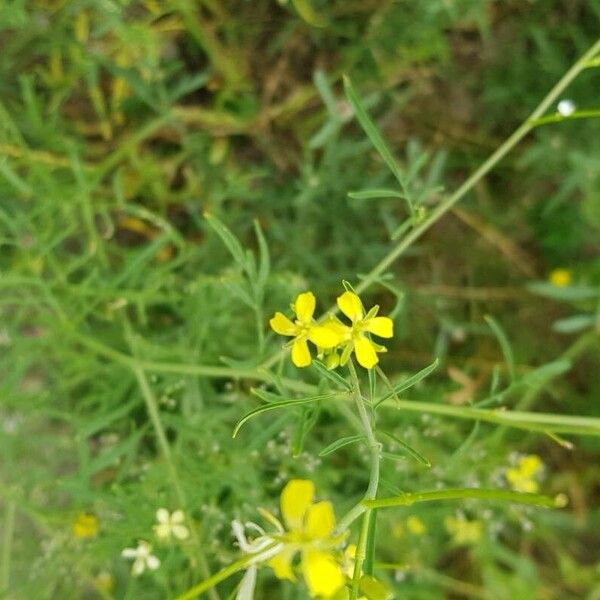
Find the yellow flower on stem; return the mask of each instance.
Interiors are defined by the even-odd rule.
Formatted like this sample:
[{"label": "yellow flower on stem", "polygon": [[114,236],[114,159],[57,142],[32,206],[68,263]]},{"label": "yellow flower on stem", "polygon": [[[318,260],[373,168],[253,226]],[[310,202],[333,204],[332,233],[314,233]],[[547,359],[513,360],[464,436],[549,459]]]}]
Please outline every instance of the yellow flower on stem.
[{"label": "yellow flower on stem", "polygon": [[366,315],[360,297],[351,291],[347,291],[337,298],[337,304],[340,310],[351,322],[351,327],[345,326],[342,322],[337,322],[337,334],[343,336],[345,346],[342,353],[341,364],[345,364],[354,350],[358,363],[367,370],[373,368],[379,361],[377,354],[386,351],[384,347],[373,342],[366,334],[370,333],[383,338],[393,338],[393,321],[388,317],[377,316],[379,306],[373,307]]},{"label": "yellow flower on stem", "polygon": [[278,311],[270,321],[271,328],[280,335],[294,338],[291,344],[292,350],[291,354],[292,362],[298,367],[305,367],[310,365],[312,360],[307,341],[310,341],[320,348],[327,349],[335,347],[340,340],[331,329],[316,324],[313,318],[316,302],[315,296],[310,292],[299,294],[292,306],[296,319],[293,321]]},{"label": "yellow flower on stem", "polygon": [[72,526],[72,531],[75,538],[80,539],[87,539],[96,537],[98,529],[98,523],[97,519],[94,515],[86,513],[79,513]]},{"label": "yellow flower on stem", "polygon": [[306,480],[292,480],[287,483],[282,492],[280,502],[283,525],[274,515],[263,509],[260,513],[275,527],[276,532],[267,534],[255,524],[245,524],[261,533],[260,537],[249,543],[245,538],[239,524],[235,524],[234,529],[240,547],[251,551],[256,557],[251,563],[244,580],[249,590],[253,585],[257,562],[264,562],[272,568],[277,578],[296,581],[293,563],[295,556],[300,553],[300,570],[308,588],[311,597],[330,598],[343,588],[346,580],[341,559],[336,549],[344,541],[345,535],[334,535],[335,519],[332,504],[327,501],[314,502],[315,489],[313,482]]},{"label": "yellow flower on stem", "polygon": [[537,493],[539,486],[537,479],[540,475],[543,469],[543,463],[538,455],[527,455],[519,458],[514,467],[507,469],[506,474],[506,478],[512,489],[519,492],[532,493]]}]

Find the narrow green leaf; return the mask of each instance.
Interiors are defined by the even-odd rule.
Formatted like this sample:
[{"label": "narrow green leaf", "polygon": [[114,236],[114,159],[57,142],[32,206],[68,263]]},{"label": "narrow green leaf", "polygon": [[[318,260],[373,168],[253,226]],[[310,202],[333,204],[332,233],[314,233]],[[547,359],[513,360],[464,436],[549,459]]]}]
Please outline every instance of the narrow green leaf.
[{"label": "narrow green leaf", "polygon": [[321,69],[317,69],[313,75],[313,81],[327,109],[330,118],[339,121],[341,120],[340,114],[338,108],[336,99],[330,84],[325,73]]},{"label": "narrow green leaf", "polygon": [[259,291],[263,294],[268,279],[271,267],[269,248],[259,222],[256,218],[254,221],[254,227],[259,249],[259,262],[256,286]]},{"label": "narrow green leaf", "polygon": [[[251,393],[266,402],[271,403],[285,402],[291,400],[300,400],[304,398],[291,398],[285,395],[281,395],[258,388],[251,388]],[[305,398],[317,399],[321,399],[325,400],[335,396],[339,395],[339,392],[327,392],[329,393],[318,394],[314,394]]]},{"label": "narrow green leaf", "polygon": [[406,196],[399,192],[394,190],[384,189],[374,189],[372,190],[368,190],[352,192],[349,192],[348,195],[350,198],[360,200],[365,200],[387,198],[391,198],[406,199]]},{"label": "narrow green leaf", "polygon": [[580,315],[575,315],[555,321],[552,326],[553,330],[560,333],[575,333],[587,328],[592,327],[596,322],[597,318],[595,315],[579,314]]},{"label": "narrow green leaf", "polygon": [[600,287],[584,286],[580,285],[576,286],[559,287],[549,283],[543,282],[533,282],[527,286],[529,290],[542,296],[561,301],[576,301],[600,298]]},{"label": "narrow green leaf", "polygon": [[496,500],[506,502],[512,502],[550,508],[564,508],[569,501],[563,493],[553,497],[537,494],[524,493],[501,489],[461,488],[450,489],[413,493],[408,493],[395,497],[372,500],[365,500],[361,503],[367,508],[385,508],[401,506],[410,506],[416,503],[442,500],[473,499]]},{"label": "narrow green leaf", "polygon": [[560,360],[554,361],[541,366],[525,374],[518,383],[533,386],[539,385],[566,373],[571,369],[572,365],[570,360]]},{"label": "narrow green leaf", "polygon": [[423,455],[418,451],[408,444],[394,435],[390,433],[385,431],[381,431],[382,434],[392,440],[396,443],[412,457],[418,462],[422,464],[427,467],[432,467],[431,462]]},{"label": "narrow green leaf", "polygon": [[322,457],[326,456],[348,445],[365,440],[366,440],[366,436],[361,434],[356,435],[344,437],[334,441],[319,452],[319,456]]},{"label": "narrow green leaf", "polygon": [[303,407],[301,417],[298,422],[295,431],[292,444],[292,455],[295,459],[302,453],[304,446],[304,441],[307,435],[317,421],[319,415],[318,406],[316,410],[311,410],[311,407]]},{"label": "narrow green leaf", "polygon": [[353,108],[358,121],[376,149],[388,166],[400,184],[401,188],[405,190],[405,179],[400,167],[388,147],[380,133],[366,111],[349,78],[345,76],[344,83],[346,95]]},{"label": "narrow green leaf", "polygon": [[508,338],[498,322],[489,315],[484,316],[486,322],[493,332],[501,347],[509,372],[510,378],[513,383],[516,379],[516,375],[514,355]]},{"label": "narrow green leaf", "polygon": [[204,213],[205,218],[211,227],[219,236],[227,248],[237,264],[245,271],[248,267],[246,260],[246,255],[242,246],[235,235],[231,232],[228,227],[215,216],[209,213]]},{"label": "narrow green leaf", "polygon": [[375,407],[376,407],[383,402],[393,396],[395,397],[399,394],[413,386],[425,378],[436,369],[439,363],[439,359],[437,358],[431,364],[407,379],[393,387],[393,390],[388,393],[375,403]]},{"label": "narrow green leaf", "polygon": [[233,430],[232,437],[235,438],[244,424],[254,417],[273,410],[299,406],[330,399],[336,396],[338,394],[331,394],[327,395],[321,395],[279,402],[272,402],[266,405],[261,406],[247,413],[236,425]]},{"label": "narrow green leaf", "polygon": [[323,376],[328,379],[333,383],[338,386],[349,391],[352,390],[352,385],[345,379],[335,371],[328,369],[326,365],[318,360],[313,360],[312,364],[317,371]]}]

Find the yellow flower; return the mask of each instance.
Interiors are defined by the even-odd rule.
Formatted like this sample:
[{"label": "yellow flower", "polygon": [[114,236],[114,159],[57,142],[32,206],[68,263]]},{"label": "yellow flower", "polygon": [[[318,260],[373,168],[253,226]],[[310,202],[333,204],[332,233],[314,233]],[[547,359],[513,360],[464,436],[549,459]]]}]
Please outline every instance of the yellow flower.
[{"label": "yellow flower", "polygon": [[366,369],[372,369],[379,361],[377,353],[387,351],[384,347],[373,342],[365,333],[370,333],[380,337],[387,338],[393,337],[393,321],[388,317],[377,317],[378,306],[373,307],[366,315],[360,298],[353,292],[347,291],[337,298],[337,304],[341,312],[350,319],[352,324],[349,328],[340,322],[333,321],[328,327],[343,339],[344,349],[341,360],[342,365],[346,363],[352,351],[355,352],[358,363]]},{"label": "yellow flower", "polygon": [[557,287],[565,287],[570,285],[572,281],[572,271],[567,269],[562,268],[558,268],[551,271],[549,275],[549,282],[553,285]]},{"label": "yellow flower", "polygon": [[114,586],[114,579],[110,573],[106,571],[101,571],[93,580],[94,585],[101,593],[108,594],[113,590]]},{"label": "yellow flower", "polygon": [[318,347],[328,349],[335,347],[341,341],[330,328],[317,325],[313,319],[316,302],[315,296],[310,292],[300,293],[292,305],[292,309],[296,317],[295,321],[291,320],[282,313],[278,311],[270,321],[271,328],[278,334],[294,338],[291,343],[292,349],[291,357],[294,364],[298,367],[305,367],[310,365],[312,361],[307,341],[309,340]]},{"label": "yellow flower", "polygon": [[469,521],[462,516],[458,517],[449,516],[445,518],[444,523],[447,530],[451,535],[454,543],[458,545],[465,545],[477,543],[480,540],[482,532],[482,523],[477,520]]},{"label": "yellow flower", "polygon": [[543,463],[537,455],[528,455],[520,457],[517,461],[516,466],[506,470],[506,478],[512,489],[519,492],[532,493],[537,493],[539,486],[537,480],[543,468]]},{"label": "yellow flower", "polygon": [[87,539],[95,537],[97,535],[98,527],[98,523],[97,519],[94,515],[86,513],[79,513],[72,526],[72,531],[75,538],[80,539]]},{"label": "yellow flower", "polygon": [[280,502],[281,513],[286,527],[281,535],[284,546],[281,552],[268,562],[278,578],[294,580],[292,562],[295,555],[301,551],[301,572],[312,596],[331,597],[345,584],[344,572],[332,551],[342,540],[333,537],[335,518],[332,505],[327,501],[313,503],[315,491],[314,484],[307,480],[290,480],[282,491]]},{"label": "yellow flower", "polygon": [[272,568],[277,578],[296,581],[293,562],[297,554],[301,554],[300,571],[312,597],[330,598],[343,588],[346,580],[341,559],[336,549],[343,541],[344,535],[334,536],[335,520],[332,504],[327,501],[314,502],[315,489],[313,482],[306,480],[292,480],[287,483],[282,492],[280,500],[281,512],[284,524],[266,510],[261,510],[261,514],[276,528],[276,533],[266,534],[259,526],[252,524],[245,525],[262,534],[250,543],[246,540],[240,523],[234,521],[234,531],[241,549],[254,555],[243,581],[248,593],[253,589],[257,562],[264,562]]},{"label": "yellow flower", "polygon": [[413,515],[408,517],[406,522],[406,526],[409,532],[413,535],[418,536],[423,535],[426,531],[426,527],[422,520],[418,517]]}]

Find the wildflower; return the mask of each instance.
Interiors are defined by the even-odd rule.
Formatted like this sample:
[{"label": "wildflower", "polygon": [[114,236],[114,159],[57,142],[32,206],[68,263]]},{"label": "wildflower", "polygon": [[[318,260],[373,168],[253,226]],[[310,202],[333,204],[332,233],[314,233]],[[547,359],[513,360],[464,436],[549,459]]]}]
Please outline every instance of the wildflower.
[{"label": "wildflower", "polygon": [[405,524],[397,523],[392,527],[392,535],[397,538],[402,538],[405,534],[405,528],[411,536],[422,536],[426,531],[426,526],[420,518],[414,515],[410,515],[406,520]]},{"label": "wildflower", "polygon": [[111,574],[107,571],[101,571],[94,577],[93,581],[94,585],[101,593],[108,594],[113,590],[114,586],[114,579]]},{"label": "wildflower", "polygon": [[444,521],[446,529],[451,535],[454,543],[458,545],[467,545],[476,543],[480,540],[482,532],[482,523],[477,520],[469,521],[463,516],[455,517],[451,516],[447,516]]},{"label": "wildflower", "polygon": [[149,543],[143,540],[139,540],[137,548],[125,548],[121,553],[122,557],[134,560],[131,572],[133,576],[140,576],[146,569],[153,570],[160,568],[160,560],[151,553],[152,547]]},{"label": "wildflower", "polygon": [[343,338],[344,348],[341,359],[342,366],[346,363],[352,351],[354,351],[359,364],[367,369],[373,368],[379,361],[376,353],[387,351],[384,347],[373,342],[366,334],[367,332],[383,338],[393,338],[393,321],[388,317],[377,317],[379,306],[373,307],[366,315],[360,298],[353,292],[347,291],[337,298],[337,304],[342,313],[351,320],[352,325],[348,327],[338,321],[334,327],[333,322],[328,326],[339,336]]},{"label": "wildflower", "polygon": [[186,540],[189,536],[189,529],[183,524],[185,519],[184,514],[181,510],[177,510],[171,513],[165,508],[159,508],[156,513],[157,524],[153,528],[156,535],[159,539],[166,540],[170,539],[172,536],[180,540]]},{"label": "wildflower", "polygon": [[514,467],[507,469],[505,476],[512,489],[519,492],[535,493],[539,490],[539,485],[537,479],[543,469],[543,463],[538,455],[527,455],[519,458]]},{"label": "wildflower", "polygon": [[270,321],[271,328],[278,334],[294,338],[291,343],[292,349],[292,362],[298,367],[305,367],[310,365],[312,360],[307,341],[309,340],[320,348],[327,349],[335,347],[340,341],[331,329],[317,325],[313,319],[316,302],[315,296],[310,291],[298,295],[291,307],[297,318],[293,322],[281,312],[277,312]]},{"label": "wildflower", "polygon": [[97,519],[94,515],[86,513],[79,513],[72,526],[72,531],[75,538],[80,539],[87,539],[96,537],[98,529],[98,523]]},{"label": "wildflower", "polygon": [[574,113],[576,109],[576,105],[572,100],[568,99],[564,99],[558,102],[557,111],[561,116],[565,117],[569,117]]},{"label": "wildflower", "polygon": [[549,275],[549,282],[553,285],[557,287],[566,287],[570,285],[572,281],[572,273],[570,270],[562,268],[558,268],[551,271]]},{"label": "wildflower", "polygon": [[[334,549],[343,541],[344,536],[334,536],[335,518],[331,503],[327,501],[313,502],[315,490],[313,482],[306,480],[292,480],[287,483],[282,492],[280,502],[284,525],[268,511],[262,510],[262,514],[277,530],[272,534],[267,534],[255,524],[246,524],[259,532],[260,536],[252,542],[248,543],[239,524],[234,523],[234,531],[241,549],[256,555],[241,582],[246,594],[254,587],[257,562],[264,562],[272,568],[277,578],[295,581],[293,561],[297,554],[301,553],[300,570],[312,597],[330,598],[344,586],[345,574]],[[252,595],[238,595],[238,600],[250,598]]]},{"label": "wildflower", "polygon": [[426,527],[422,520],[418,517],[414,515],[407,517],[406,526],[409,532],[413,535],[418,536],[423,535],[426,531]]}]

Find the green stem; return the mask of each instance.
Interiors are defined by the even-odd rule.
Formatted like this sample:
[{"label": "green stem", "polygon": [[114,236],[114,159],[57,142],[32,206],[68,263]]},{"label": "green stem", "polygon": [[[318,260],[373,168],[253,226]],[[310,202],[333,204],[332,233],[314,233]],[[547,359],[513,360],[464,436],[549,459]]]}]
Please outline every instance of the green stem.
[{"label": "green stem", "polygon": [[[132,367],[145,403],[147,411],[153,426],[160,450],[167,467],[169,475],[177,500],[181,507],[187,508],[186,496],[180,481],[170,448],[161,419],[157,401],[149,385],[144,371],[139,364],[134,363]],[[190,522],[191,540],[195,548],[201,575],[207,578],[210,572],[207,560],[203,550],[201,537],[194,524]],[[212,600],[220,600],[218,593],[214,588],[208,592]]]},{"label": "green stem", "polygon": [[564,116],[560,114],[555,114],[549,115],[530,121],[530,125],[533,127],[541,126],[546,124],[583,119],[596,118],[600,117],[600,110],[588,110],[584,111],[578,111],[568,116]]},{"label": "green stem", "polygon": [[352,580],[351,600],[358,600],[359,586],[363,566],[366,556],[366,549],[372,509],[365,509],[363,502],[375,499],[378,490],[381,452],[381,445],[376,439],[369,416],[365,407],[364,399],[361,393],[359,380],[351,358],[347,364],[353,384],[353,393],[361,423],[366,436],[370,455],[370,468],[369,483],[362,502],[353,507],[341,521],[338,527],[340,531],[346,530],[353,521],[364,512],[364,515],[356,550],[354,570]]},{"label": "green stem", "polygon": [[11,498],[6,501],[5,514],[5,519],[3,529],[3,548],[0,575],[0,594],[8,593],[10,578],[10,568],[12,553],[12,546],[14,531],[16,505],[16,501]]},{"label": "green stem", "polygon": [[439,490],[429,492],[407,493],[401,496],[374,500],[366,500],[362,502],[367,509],[384,508],[403,506],[410,506],[416,503],[443,500],[466,499],[478,499],[497,500],[532,505],[549,508],[564,508],[567,504],[567,499],[564,494],[560,494],[553,498],[544,495],[515,492],[509,490],[495,489],[465,488],[457,488],[453,489]]},{"label": "green stem", "polygon": [[[256,555],[246,555],[237,561],[229,565],[188,590],[183,594],[177,597],[175,600],[191,600],[195,598],[205,591],[209,590],[219,583],[223,581],[248,566],[251,561],[256,559]],[[266,553],[276,545],[275,543],[261,550],[260,554]]]}]

